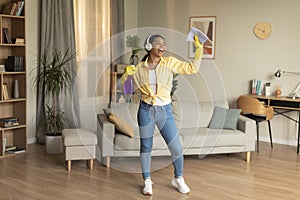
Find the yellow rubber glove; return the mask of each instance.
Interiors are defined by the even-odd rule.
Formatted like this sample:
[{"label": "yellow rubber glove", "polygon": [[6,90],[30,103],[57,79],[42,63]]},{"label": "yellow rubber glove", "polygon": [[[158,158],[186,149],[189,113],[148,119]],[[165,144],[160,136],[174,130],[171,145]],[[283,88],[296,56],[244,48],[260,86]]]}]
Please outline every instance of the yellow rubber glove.
[{"label": "yellow rubber glove", "polygon": [[200,42],[197,35],[194,36],[194,41],[193,43],[196,49],[195,52],[195,59],[201,59],[203,56],[203,46]]},{"label": "yellow rubber glove", "polygon": [[137,70],[135,66],[133,65],[128,65],[125,70],[125,73],[129,75],[131,75],[135,74]]},{"label": "yellow rubber glove", "polygon": [[136,73],[137,72],[137,68],[133,65],[129,65],[125,68],[125,72],[122,76],[121,79],[121,83],[124,84],[128,77],[129,76],[130,76]]}]

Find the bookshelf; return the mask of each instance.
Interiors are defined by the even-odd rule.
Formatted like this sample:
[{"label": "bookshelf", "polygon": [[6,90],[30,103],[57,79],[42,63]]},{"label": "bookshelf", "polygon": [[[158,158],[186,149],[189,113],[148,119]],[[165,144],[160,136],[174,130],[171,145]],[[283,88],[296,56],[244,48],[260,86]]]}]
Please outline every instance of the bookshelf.
[{"label": "bookshelf", "polygon": [[111,102],[119,102],[119,100],[123,94],[122,83],[121,85],[120,79],[123,73],[121,72],[111,72]]},{"label": "bookshelf", "polygon": [[[0,71],[0,83],[2,87],[0,87],[0,148],[1,146],[0,154],[0,158],[4,158],[10,156],[18,155],[27,151],[27,136],[26,115],[27,111],[26,106],[26,87],[27,83],[26,76],[26,58],[25,23],[24,6],[23,11],[18,14],[12,12],[12,14],[0,14],[0,65],[5,67],[5,71]],[[9,3],[21,3],[18,1],[0,0],[0,9],[1,13],[6,5]],[[11,118],[18,121],[17,122],[10,125],[3,125],[4,118]],[[8,147],[14,147],[21,150],[19,152],[11,153],[5,150],[4,143]],[[7,61],[10,56],[16,58],[13,63]],[[17,82],[17,87],[15,86]]]}]

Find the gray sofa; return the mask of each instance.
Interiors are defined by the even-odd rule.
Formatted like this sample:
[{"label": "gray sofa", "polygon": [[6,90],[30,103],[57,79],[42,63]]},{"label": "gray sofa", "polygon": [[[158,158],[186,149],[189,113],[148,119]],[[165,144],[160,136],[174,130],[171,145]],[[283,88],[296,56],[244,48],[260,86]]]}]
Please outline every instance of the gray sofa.
[{"label": "gray sofa", "polygon": [[[199,155],[204,156],[210,154],[216,154],[246,152],[246,161],[250,163],[250,158],[251,152],[255,150],[256,127],[254,121],[238,114],[236,129],[210,128],[211,119],[214,113],[215,106],[219,106],[227,109],[229,104],[225,101],[203,102],[175,102],[172,103],[174,116],[178,128],[182,143],[184,155]],[[116,103],[109,109],[105,109],[105,114],[98,114],[97,119],[98,123],[97,127],[98,139],[101,155],[96,157],[108,167],[110,166],[110,157],[139,156],[140,145],[140,141],[136,116],[139,104],[133,103],[129,104],[125,103]],[[131,126],[134,131],[134,136],[130,138],[116,130],[114,124],[110,122],[107,116],[110,112],[127,122]],[[155,156],[169,155],[170,153],[158,130],[155,130],[152,155]]]}]

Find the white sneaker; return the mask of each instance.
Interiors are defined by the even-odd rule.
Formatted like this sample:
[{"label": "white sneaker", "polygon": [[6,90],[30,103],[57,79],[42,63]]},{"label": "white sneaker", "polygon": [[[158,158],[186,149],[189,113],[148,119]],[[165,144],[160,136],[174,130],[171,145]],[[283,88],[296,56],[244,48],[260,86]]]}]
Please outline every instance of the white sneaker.
[{"label": "white sneaker", "polygon": [[171,182],[172,185],[177,188],[180,193],[186,194],[190,192],[190,189],[185,182],[183,177],[176,178],[174,176]]},{"label": "white sneaker", "polygon": [[145,180],[145,185],[143,190],[143,194],[146,195],[152,195],[153,194],[152,187],[153,181],[152,183],[151,178],[150,180],[149,178]]}]

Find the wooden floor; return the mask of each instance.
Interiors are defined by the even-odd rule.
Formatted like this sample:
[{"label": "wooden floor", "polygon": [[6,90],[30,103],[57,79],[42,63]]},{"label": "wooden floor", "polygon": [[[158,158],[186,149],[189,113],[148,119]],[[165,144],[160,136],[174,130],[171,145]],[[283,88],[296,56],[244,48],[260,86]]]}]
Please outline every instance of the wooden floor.
[{"label": "wooden floor", "polygon": [[[161,163],[167,162],[169,158],[155,157],[152,164],[158,168],[152,174],[154,195],[150,197],[141,194],[143,183],[139,170],[139,163],[137,159],[118,159],[112,160],[112,169],[107,169],[99,162],[95,161],[93,171],[87,170],[85,161],[77,161],[72,163],[72,169],[69,174],[66,168],[63,155],[46,155],[44,145],[34,144],[29,146],[29,153],[0,160],[0,200],[31,200],[38,199],[45,200],[49,199],[54,200],[64,199],[81,200],[99,200],[128,199],[132,200],[141,199],[172,199],[176,200],[187,199],[209,199],[213,200],[226,199],[250,200],[257,199],[281,199],[300,199],[300,165],[299,156],[296,152],[296,147],[274,144],[274,150],[270,149],[269,143],[261,142],[259,154],[252,153],[251,161],[248,165],[242,158],[243,154],[217,155],[212,155],[202,158],[195,156],[185,156],[185,165],[184,176],[191,189],[191,193],[187,195],[180,194],[170,184],[173,169],[171,165],[165,166]],[[116,169],[118,165],[124,167]]]}]

